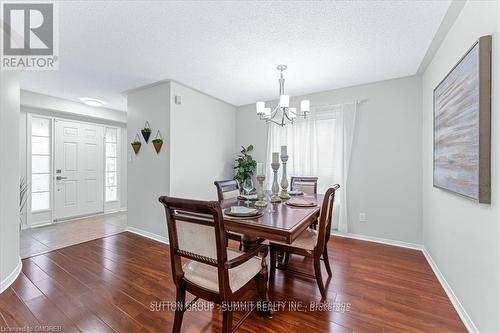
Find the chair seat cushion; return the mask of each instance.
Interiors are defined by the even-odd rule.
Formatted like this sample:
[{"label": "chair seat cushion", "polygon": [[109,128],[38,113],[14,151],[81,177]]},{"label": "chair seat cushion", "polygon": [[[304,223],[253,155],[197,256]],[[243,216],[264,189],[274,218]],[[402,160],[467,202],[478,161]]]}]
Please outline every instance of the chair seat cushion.
[{"label": "chair seat cushion", "polygon": [[[216,267],[194,261],[189,261],[183,265],[184,277],[187,280],[199,286],[215,292],[219,292],[218,279],[218,271]],[[261,258],[257,257],[253,257],[244,263],[229,270],[229,282],[231,290],[235,292],[245,285],[249,281],[259,273],[261,269]],[[227,252],[228,260],[231,260],[244,254],[244,252],[238,251],[233,249],[227,248]]]},{"label": "chair seat cushion", "polygon": [[313,229],[307,228],[307,229],[303,231],[293,243],[289,244],[278,242],[273,241],[272,243],[283,245],[290,247],[302,249],[309,251],[313,251],[316,246],[318,238],[318,231]]}]

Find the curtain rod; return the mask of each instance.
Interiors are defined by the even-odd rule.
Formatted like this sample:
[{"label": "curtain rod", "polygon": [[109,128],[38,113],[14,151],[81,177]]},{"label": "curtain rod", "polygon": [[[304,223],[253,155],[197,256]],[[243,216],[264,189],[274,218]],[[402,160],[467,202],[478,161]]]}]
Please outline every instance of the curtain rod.
[{"label": "curtain rod", "polygon": [[331,104],[315,105],[311,105],[311,108],[317,108],[332,107],[336,107],[341,106],[345,104],[350,104],[352,103],[358,105],[363,103],[369,100],[367,99],[362,99],[360,100],[356,100],[353,102],[347,102],[335,104]]}]

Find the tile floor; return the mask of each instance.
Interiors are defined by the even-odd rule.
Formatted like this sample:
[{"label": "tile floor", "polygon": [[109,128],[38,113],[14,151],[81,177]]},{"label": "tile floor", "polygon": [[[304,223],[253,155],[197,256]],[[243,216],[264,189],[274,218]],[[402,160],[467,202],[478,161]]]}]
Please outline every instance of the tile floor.
[{"label": "tile floor", "polygon": [[114,213],[83,218],[61,222],[48,226],[22,230],[21,235],[20,254],[22,259],[61,248],[112,235],[125,231],[127,222],[127,216],[125,212]]}]

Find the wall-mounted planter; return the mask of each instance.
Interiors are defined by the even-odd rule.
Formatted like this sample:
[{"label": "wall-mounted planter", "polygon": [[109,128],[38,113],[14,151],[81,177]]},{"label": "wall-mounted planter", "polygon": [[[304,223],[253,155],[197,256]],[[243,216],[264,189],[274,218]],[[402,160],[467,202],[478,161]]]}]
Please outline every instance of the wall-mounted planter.
[{"label": "wall-mounted planter", "polygon": [[158,130],[155,138],[152,142],[157,153],[158,154],[160,153],[162,145],[163,145],[163,140],[160,131]]},{"label": "wall-mounted planter", "polygon": [[141,131],[143,137],[146,143],[148,143],[151,134],[151,130],[150,125],[148,121],[146,121],[145,126]]},{"label": "wall-mounted planter", "polygon": [[141,144],[139,135],[137,133],[135,139],[131,144],[131,145],[136,155],[137,155],[140,150],[142,144]]}]

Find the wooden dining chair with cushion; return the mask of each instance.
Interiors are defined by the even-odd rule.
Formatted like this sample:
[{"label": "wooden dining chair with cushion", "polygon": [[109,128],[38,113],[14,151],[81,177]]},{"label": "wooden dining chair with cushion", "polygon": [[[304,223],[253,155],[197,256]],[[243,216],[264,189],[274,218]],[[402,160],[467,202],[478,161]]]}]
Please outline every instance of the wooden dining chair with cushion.
[{"label": "wooden dining chair with cushion", "polygon": [[240,194],[240,186],[238,181],[234,180],[223,180],[221,181],[215,181],[214,183],[217,189],[218,198],[219,202],[226,199],[230,199],[238,197]]},{"label": "wooden dining chair with cushion", "polygon": [[[291,190],[294,191],[301,191],[307,194],[317,194],[317,189],[318,177],[291,177]],[[311,225],[312,230],[317,228],[317,222],[316,222]],[[286,262],[288,262],[288,256],[286,256]]]},{"label": "wooden dining chair with cushion", "polygon": [[[219,202],[229,199],[236,198],[240,195],[240,186],[238,181],[234,180],[224,180],[220,181],[215,181],[214,183],[217,189],[218,198]],[[243,235],[238,233],[228,232],[228,238],[234,240],[238,241],[240,243],[239,247],[241,251],[242,245],[242,239]]]},{"label": "wooden dining chair with cushion", "polygon": [[[332,273],[329,261],[327,244],[330,237],[331,221],[335,195],[336,190],[340,187],[337,183],[326,192],[320,211],[319,226],[318,231],[308,228],[302,232],[294,242],[290,244],[275,242],[270,242],[270,281],[274,279],[278,251],[311,257],[313,258],[315,276],[322,297],[326,297],[326,293],[322,278],[321,269],[321,258],[323,259],[329,276],[332,276]],[[286,270],[291,270],[287,266]],[[303,272],[298,272],[303,274]]]},{"label": "wooden dining chair with cushion", "polygon": [[[255,282],[260,300],[268,302],[267,289],[267,279],[268,275],[266,259],[268,248],[262,245],[247,253],[231,249],[226,247],[226,235],[223,222],[223,214],[219,203],[184,199],[163,196],[158,199],[165,207],[169,238],[172,273],[176,289],[176,302],[184,306],[176,307],[174,324],[172,332],[180,332],[184,312],[189,309],[192,304],[200,298],[220,304],[237,301]],[[222,332],[233,332],[240,326],[253,309],[249,310],[232,329],[232,314],[230,307],[222,307],[223,313]],[[185,306],[185,299],[186,291],[195,295],[195,299]],[[189,259],[183,265],[181,258]]]},{"label": "wooden dining chair with cushion", "polygon": [[318,177],[291,177],[291,190],[294,191],[301,191],[307,194],[315,194],[317,193],[317,189]]}]

